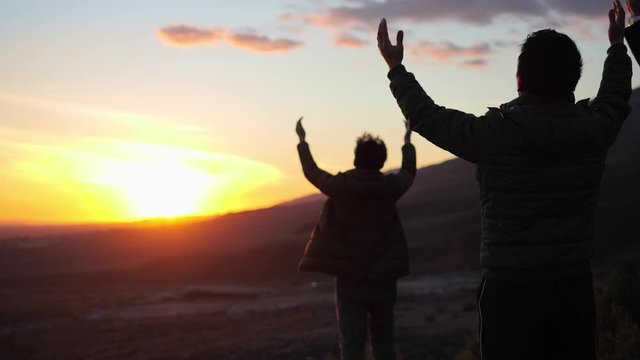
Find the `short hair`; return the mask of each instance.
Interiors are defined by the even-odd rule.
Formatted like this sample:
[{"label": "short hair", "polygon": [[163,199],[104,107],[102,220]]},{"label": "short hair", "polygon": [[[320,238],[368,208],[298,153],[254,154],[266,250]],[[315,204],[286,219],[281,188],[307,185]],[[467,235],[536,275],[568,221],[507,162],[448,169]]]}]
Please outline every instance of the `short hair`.
[{"label": "short hair", "polygon": [[543,96],[551,96],[574,92],[582,72],[582,57],[574,41],[569,37],[552,29],[545,29],[530,33],[522,45],[518,61],[517,75],[519,79],[520,91]]},{"label": "short hair", "polygon": [[354,164],[356,168],[380,170],[383,166],[387,157],[387,152],[385,144],[381,139],[368,133],[364,133],[361,137],[358,138],[355,150],[355,155]]}]

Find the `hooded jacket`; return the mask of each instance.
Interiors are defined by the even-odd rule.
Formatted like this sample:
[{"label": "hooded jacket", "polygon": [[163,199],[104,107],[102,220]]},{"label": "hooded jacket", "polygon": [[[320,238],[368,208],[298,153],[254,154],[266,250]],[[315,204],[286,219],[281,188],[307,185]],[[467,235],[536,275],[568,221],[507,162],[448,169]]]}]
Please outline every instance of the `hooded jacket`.
[{"label": "hooded jacket", "polygon": [[564,276],[589,271],[589,260],[593,252],[594,216],[605,157],[630,109],[628,103],[631,92],[631,62],[624,45],[620,44],[609,48],[602,79],[597,96],[591,103],[586,100],[576,103],[572,93],[552,98],[524,95],[497,108],[491,108],[481,117],[437,105],[424,91],[415,79],[402,65],[394,67],[388,75],[392,92],[412,129],[436,145],[476,165],[482,217],[481,234],[481,263],[488,277],[520,279]]},{"label": "hooded jacket", "polygon": [[384,174],[377,170],[358,168],[332,175],[318,168],[311,154],[307,143],[303,142],[298,145],[299,155],[305,177],[324,194],[328,196],[317,225],[312,232],[299,265],[300,271],[316,271],[355,281],[367,279],[376,281],[397,278],[409,274],[409,264],[407,246],[404,231],[396,210],[396,202],[410,188],[416,173],[416,164],[415,149],[412,144],[405,144],[402,149],[403,157],[401,170],[395,174]]}]

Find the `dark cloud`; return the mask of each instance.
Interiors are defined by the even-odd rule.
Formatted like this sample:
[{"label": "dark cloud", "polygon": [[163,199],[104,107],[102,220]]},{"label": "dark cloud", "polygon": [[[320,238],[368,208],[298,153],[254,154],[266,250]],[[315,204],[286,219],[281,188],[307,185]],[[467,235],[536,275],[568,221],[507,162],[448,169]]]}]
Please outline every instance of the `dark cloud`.
[{"label": "dark cloud", "polygon": [[385,1],[348,1],[345,5],[326,8],[322,11],[308,16],[308,20],[319,26],[344,28],[363,23],[372,26],[378,23],[381,18],[414,22],[444,22],[457,21],[465,23],[482,24],[489,24],[498,17],[504,15],[513,15],[523,17],[576,16],[589,17],[599,17],[606,19],[608,9],[611,5],[609,1],[594,0],[449,0],[389,0]]},{"label": "dark cloud", "polygon": [[494,47],[501,48],[513,48],[518,47],[520,46],[522,42],[514,41],[509,41],[495,40],[497,41],[493,41],[492,44]]},{"label": "dark cloud", "polygon": [[481,68],[485,67],[488,63],[488,59],[478,58],[476,59],[471,59],[463,61],[459,64],[462,66],[470,67],[475,68]]},{"label": "dark cloud", "polygon": [[[590,17],[600,17],[607,20],[608,9],[612,8],[612,1],[594,0],[546,0],[545,2],[549,8],[563,15],[583,16]],[[622,1],[623,5],[624,1]]]}]

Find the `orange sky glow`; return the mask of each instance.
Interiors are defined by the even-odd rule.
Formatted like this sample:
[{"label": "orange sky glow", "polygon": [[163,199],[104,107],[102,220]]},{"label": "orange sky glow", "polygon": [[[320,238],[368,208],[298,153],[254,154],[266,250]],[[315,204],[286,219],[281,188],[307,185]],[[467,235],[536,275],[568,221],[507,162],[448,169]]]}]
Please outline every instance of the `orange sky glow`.
[{"label": "orange sky glow", "polygon": [[[319,166],[332,173],[351,168],[356,137],[366,131],[383,137],[390,153],[384,171],[399,167],[403,130],[402,116],[388,88],[387,69],[375,45],[378,18],[387,15],[391,32],[405,29],[405,64],[441,105],[477,114],[516,97],[515,74],[518,46],[530,31],[552,26],[574,38],[583,55],[585,67],[575,95],[579,99],[595,96],[608,44],[606,31],[608,3],[597,0],[569,0],[562,2],[508,2],[493,0],[450,2],[414,0],[382,1],[273,1],[239,0],[234,2],[145,0],[97,2],[24,0],[0,2],[0,213],[0,224],[50,224],[134,221],[154,217],[208,216],[269,206],[317,192],[302,176],[296,151],[295,120],[304,115],[308,141]],[[435,164],[453,157],[415,135],[419,166]]]}]

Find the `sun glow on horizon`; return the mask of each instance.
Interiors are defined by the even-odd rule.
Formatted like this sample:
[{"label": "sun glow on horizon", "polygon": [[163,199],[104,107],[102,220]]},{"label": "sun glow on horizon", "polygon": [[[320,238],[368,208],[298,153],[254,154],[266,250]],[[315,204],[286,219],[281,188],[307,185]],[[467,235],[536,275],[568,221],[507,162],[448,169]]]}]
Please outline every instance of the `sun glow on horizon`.
[{"label": "sun glow on horizon", "polygon": [[258,188],[277,182],[282,176],[279,170],[271,165],[234,155],[165,145],[106,138],[86,138],[80,143],[61,145],[30,144],[26,141],[10,141],[0,139],[0,152],[6,155],[0,170],[0,177],[4,178],[6,185],[17,190],[0,194],[0,202],[5,205],[0,211],[0,215],[17,223],[25,222],[60,223],[134,221],[152,218],[166,218],[188,216],[214,215],[262,205],[255,195]]},{"label": "sun glow on horizon", "polygon": [[245,181],[238,181],[243,178],[261,178],[267,183],[279,177],[276,171],[269,166],[231,155],[210,153],[173,147],[132,142],[125,142],[114,145],[113,151],[118,154],[127,154],[126,159],[110,162],[102,165],[102,169],[93,176],[92,182],[109,186],[119,193],[125,201],[132,217],[139,218],[172,217],[203,214],[212,214],[227,211],[234,206],[233,199],[237,193],[245,191],[254,185]]},{"label": "sun glow on horizon", "polygon": [[[129,205],[133,214],[137,217],[143,218],[164,217],[172,217],[196,214],[206,212],[206,208],[203,200],[215,192],[217,183],[216,177],[204,171],[192,168],[187,165],[177,161],[168,162],[152,162],[136,164],[130,163],[121,164],[110,170],[110,174],[105,179],[113,186],[117,187],[123,194]],[[224,204],[219,204],[222,209]]]}]

